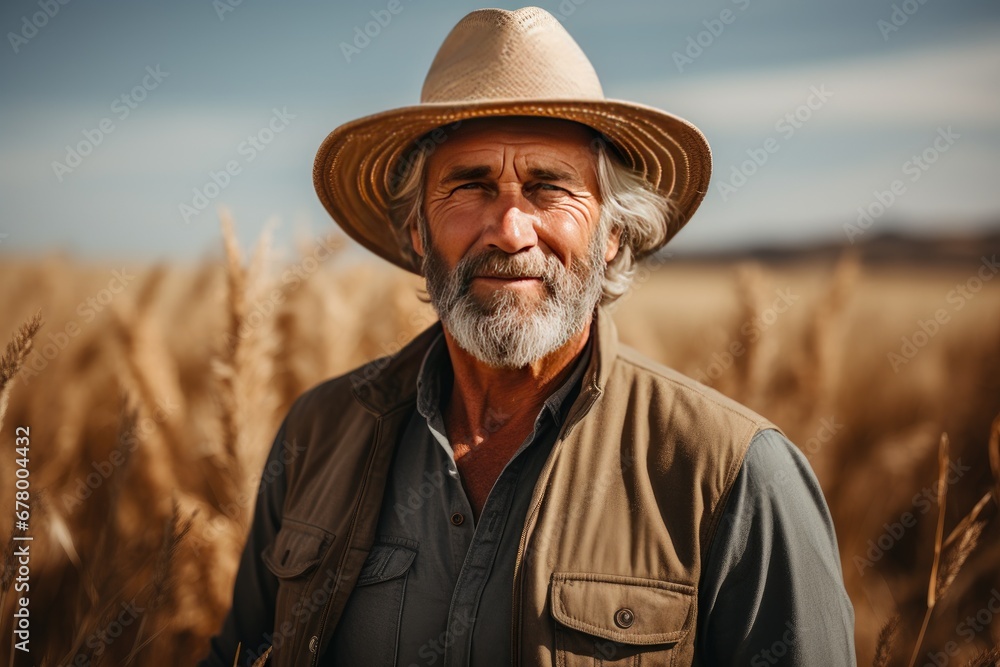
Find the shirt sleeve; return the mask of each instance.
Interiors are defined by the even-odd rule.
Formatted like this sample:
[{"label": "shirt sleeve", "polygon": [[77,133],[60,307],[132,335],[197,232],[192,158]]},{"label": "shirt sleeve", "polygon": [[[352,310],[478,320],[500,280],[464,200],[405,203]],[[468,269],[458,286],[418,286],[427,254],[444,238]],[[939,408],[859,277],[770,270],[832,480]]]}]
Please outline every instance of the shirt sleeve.
[{"label": "shirt sleeve", "polygon": [[854,610],[844,587],[836,535],[822,491],[804,455],[778,431],[771,429],[759,432],[752,441],[727,503],[705,564],[699,594],[699,615],[696,632],[696,664],[766,667],[773,665],[856,665],[854,645]]},{"label": "shirt sleeve", "polygon": [[[256,498],[253,522],[245,544],[235,582],[232,604],[219,632],[211,639],[208,654],[197,667],[231,667],[235,664],[250,666],[271,643],[267,640],[274,627],[274,605],[277,593],[278,581],[260,558],[264,548],[271,543],[280,528],[283,504],[286,491],[285,468],[287,459],[286,451],[285,428],[283,423],[276,436],[263,471]],[[239,645],[239,659],[234,663]]]}]

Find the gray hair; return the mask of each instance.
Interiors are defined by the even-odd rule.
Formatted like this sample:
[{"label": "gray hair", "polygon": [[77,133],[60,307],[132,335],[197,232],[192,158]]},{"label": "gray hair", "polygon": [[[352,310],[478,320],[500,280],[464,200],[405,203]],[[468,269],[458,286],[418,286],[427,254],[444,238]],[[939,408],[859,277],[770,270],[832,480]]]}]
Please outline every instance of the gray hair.
[{"label": "gray hair", "polygon": [[[627,291],[636,272],[638,260],[659,246],[677,217],[673,201],[653,189],[641,175],[624,163],[613,147],[609,150],[607,141],[599,137],[590,144],[597,157],[597,179],[601,203],[597,234],[599,238],[606,238],[611,231],[620,230],[619,247],[616,255],[606,266],[602,291],[602,305],[612,303]],[[405,257],[415,267],[421,266],[421,257],[415,252],[410,235],[410,227],[415,224],[425,249],[431,246],[423,209],[424,175],[427,158],[437,145],[432,142],[420,142],[420,146],[399,162],[396,171],[398,177],[390,191],[390,215],[395,235]]]}]

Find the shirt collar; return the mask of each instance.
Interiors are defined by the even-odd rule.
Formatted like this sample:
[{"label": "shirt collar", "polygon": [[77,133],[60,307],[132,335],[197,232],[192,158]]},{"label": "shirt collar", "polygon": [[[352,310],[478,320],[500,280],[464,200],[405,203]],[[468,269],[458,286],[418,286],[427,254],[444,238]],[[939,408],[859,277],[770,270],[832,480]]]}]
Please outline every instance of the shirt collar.
[{"label": "shirt collar", "polygon": [[[451,376],[452,368],[443,331],[434,338],[422,360],[417,380],[417,409],[431,424],[440,417],[440,390],[443,378]],[[546,411],[550,414],[556,423],[561,423],[564,414],[565,400],[581,379],[593,354],[595,331],[594,319],[592,321],[590,334],[584,349],[577,357],[574,368],[569,377],[545,401],[539,415]]]}]

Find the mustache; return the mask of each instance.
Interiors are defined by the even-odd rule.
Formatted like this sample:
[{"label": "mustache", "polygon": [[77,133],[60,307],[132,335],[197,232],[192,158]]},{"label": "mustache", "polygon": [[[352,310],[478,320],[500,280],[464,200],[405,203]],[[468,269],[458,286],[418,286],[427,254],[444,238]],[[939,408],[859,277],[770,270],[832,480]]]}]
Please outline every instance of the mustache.
[{"label": "mustache", "polygon": [[454,274],[463,292],[467,290],[473,279],[478,276],[489,276],[506,278],[525,277],[540,278],[545,286],[550,286],[561,277],[565,269],[555,256],[546,257],[540,250],[511,254],[499,249],[490,249],[472,257],[463,258],[456,266]]}]

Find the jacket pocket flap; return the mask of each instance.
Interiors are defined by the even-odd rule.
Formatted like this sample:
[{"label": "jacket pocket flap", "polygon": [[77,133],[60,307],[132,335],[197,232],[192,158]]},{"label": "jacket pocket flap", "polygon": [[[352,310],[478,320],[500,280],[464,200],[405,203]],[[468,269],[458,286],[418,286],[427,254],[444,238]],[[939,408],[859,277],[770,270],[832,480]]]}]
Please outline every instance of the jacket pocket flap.
[{"label": "jacket pocket flap", "polygon": [[390,543],[380,543],[372,546],[361,571],[356,585],[361,586],[387,581],[403,575],[411,565],[416,555],[415,543],[411,546],[402,544]]},{"label": "jacket pocket flap", "polygon": [[286,519],[279,530],[272,545],[263,550],[262,559],[270,570],[279,578],[293,578],[306,573],[320,561],[325,547],[332,541],[333,535],[321,529],[301,522]]},{"label": "jacket pocket flap", "polygon": [[690,631],[694,616],[695,589],[690,586],[665,581],[622,576],[584,573],[553,573],[551,584],[551,607],[554,618],[565,626],[616,642],[638,645],[648,645],[679,642]]}]

